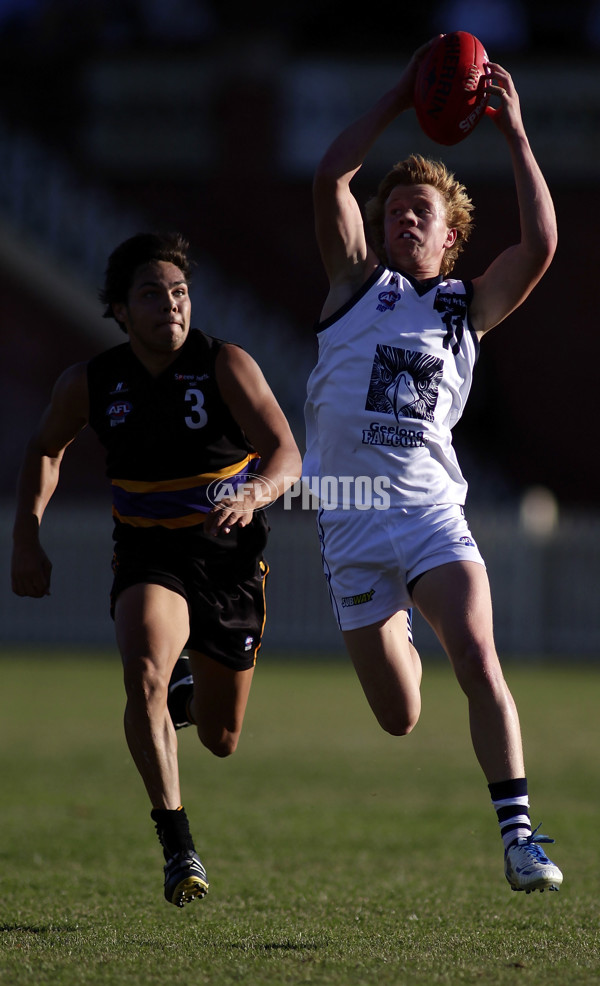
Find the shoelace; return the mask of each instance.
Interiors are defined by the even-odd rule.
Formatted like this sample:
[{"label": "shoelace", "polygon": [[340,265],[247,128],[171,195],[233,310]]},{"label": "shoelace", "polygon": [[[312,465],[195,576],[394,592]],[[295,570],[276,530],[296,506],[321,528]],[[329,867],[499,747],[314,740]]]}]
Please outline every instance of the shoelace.
[{"label": "shoelace", "polygon": [[541,862],[547,861],[547,858],[539,843],[555,843],[554,839],[543,834],[537,834],[541,826],[541,822],[532,832],[520,846],[521,848],[525,848],[528,853]]}]

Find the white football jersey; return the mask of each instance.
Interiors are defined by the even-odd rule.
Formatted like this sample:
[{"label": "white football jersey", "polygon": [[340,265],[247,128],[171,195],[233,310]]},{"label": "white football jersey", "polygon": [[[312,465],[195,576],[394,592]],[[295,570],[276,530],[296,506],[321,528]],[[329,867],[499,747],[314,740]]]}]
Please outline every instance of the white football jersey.
[{"label": "white football jersey", "polygon": [[[479,341],[469,322],[468,310],[472,295],[471,283],[441,277],[419,282],[401,273],[380,266],[346,306],[318,325],[318,361],[309,378],[305,409],[307,449],[303,466],[303,477],[317,495],[322,477],[385,477],[391,505],[465,503],[467,488],[452,445],[451,429],[461,417],[471,386],[473,369],[479,352]],[[345,504],[353,505],[353,482],[344,482]]]}]

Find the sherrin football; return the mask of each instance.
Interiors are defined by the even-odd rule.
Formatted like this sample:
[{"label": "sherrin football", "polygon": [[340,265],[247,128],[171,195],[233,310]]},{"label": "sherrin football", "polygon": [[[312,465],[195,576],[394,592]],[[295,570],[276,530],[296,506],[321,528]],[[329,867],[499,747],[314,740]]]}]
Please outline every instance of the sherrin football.
[{"label": "sherrin football", "polygon": [[487,104],[487,94],[484,88],[485,67],[488,60],[484,47],[474,35],[464,31],[457,31],[442,36],[436,40],[426,54],[418,69],[414,93],[414,105],[419,124],[426,135],[439,144],[448,145],[456,144],[467,137],[491,108]]}]

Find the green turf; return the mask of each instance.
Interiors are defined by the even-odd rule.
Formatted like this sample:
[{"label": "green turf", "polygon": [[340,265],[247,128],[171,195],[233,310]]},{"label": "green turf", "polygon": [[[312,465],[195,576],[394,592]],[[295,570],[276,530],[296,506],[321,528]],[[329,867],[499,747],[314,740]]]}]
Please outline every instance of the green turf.
[{"label": "green turf", "polygon": [[200,748],[190,729],[179,735],[185,803],[212,886],[208,897],[180,911],[162,899],[162,863],[143,789],[128,755],[121,729],[122,703],[120,669],[116,656],[82,656],[79,660],[18,653],[0,660],[1,799],[0,878],[0,982],[20,986],[92,984],[151,986],[157,984],[391,986],[433,986],[437,984],[552,984],[566,986],[600,982],[598,790],[598,703],[600,672],[593,668],[508,665],[507,674],[521,712],[535,822],[558,840],[551,853],[566,875],[560,894],[512,894],[503,876],[501,844],[485,783],[470,748],[464,700],[445,664],[425,666],[423,718],[412,736],[397,740],[380,732],[346,663],[263,661],[257,672],[242,742],[234,758],[219,761]]}]

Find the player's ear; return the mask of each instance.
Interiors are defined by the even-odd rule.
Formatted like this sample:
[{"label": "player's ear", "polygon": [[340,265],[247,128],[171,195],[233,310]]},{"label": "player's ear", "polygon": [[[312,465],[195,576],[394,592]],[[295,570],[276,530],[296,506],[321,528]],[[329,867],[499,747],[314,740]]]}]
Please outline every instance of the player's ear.
[{"label": "player's ear", "polygon": [[116,321],[122,324],[126,324],[127,316],[127,307],[125,303],[121,302],[115,302],[111,304],[112,314]]},{"label": "player's ear", "polygon": [[452,247],[456,241],[457,237],[457,228],[448,229],[445,244],[446,249]]}]

